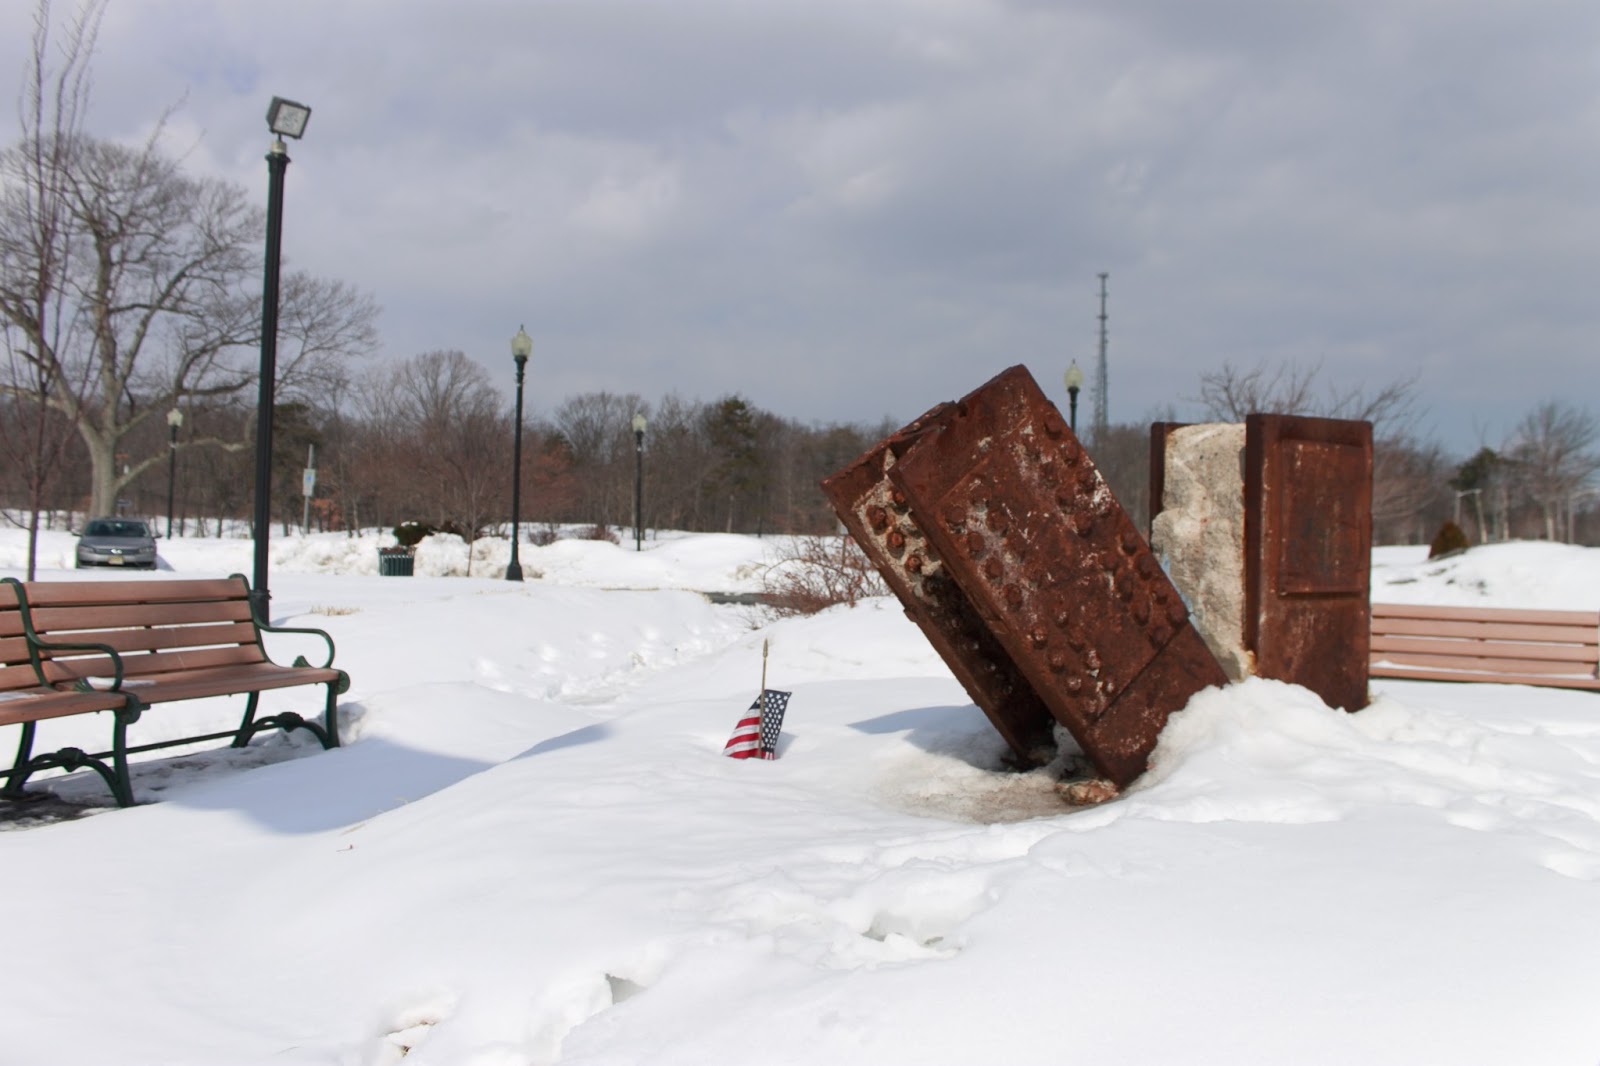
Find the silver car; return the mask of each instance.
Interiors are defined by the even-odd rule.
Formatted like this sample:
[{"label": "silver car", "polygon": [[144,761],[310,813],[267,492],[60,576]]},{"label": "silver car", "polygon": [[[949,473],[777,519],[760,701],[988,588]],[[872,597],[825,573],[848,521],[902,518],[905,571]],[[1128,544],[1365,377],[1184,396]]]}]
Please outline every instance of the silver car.
[{"label": "silver car", "polygon": [[90,519],[76,545],[76,567],[103,566],[155,569],[157,556],[153,534],[147,523],[134,519],[106,517]]}]

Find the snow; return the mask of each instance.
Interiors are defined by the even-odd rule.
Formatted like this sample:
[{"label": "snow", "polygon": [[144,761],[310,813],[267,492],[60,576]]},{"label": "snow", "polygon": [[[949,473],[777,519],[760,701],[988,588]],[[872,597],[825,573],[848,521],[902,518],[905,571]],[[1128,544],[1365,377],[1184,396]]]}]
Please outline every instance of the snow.
[{"label": "snow", "polygon": [[[1005,772],[999,739],[892,599],[781,621],[697,594],[755,590],[773,540],[680,534],[634,546],[574,540],[520,551],[529,581],[504,582],[505,543],[482,541],[469,578],[460,541],[425,541],[414,578],[376,577],[376,537],[315,536],[274,541],[272,613],[279,623],[326,627],[354,684],[343,700],[345,747],[326,753],[307,735],[261,737],[242,753],[208,748],[148,753],[134,768],[140,806],[41,824],[18,818],[0,836],[10,975],[0,1026],[0,1062],[24,1064],[783,1064],[1007,1063],[1594,1064],[1600,1054],[1600,706],[1591,692],[1378,681],[1372,708],[1347,716],[1292,685],[1256,680],[1200,694],[1168,724],[1149,772],[1122,797],[1093,809],[1064,808],[1047,774]],[[1600,599],[1600,550],[1507,543],[1430,563],[1417,548],[1375,552],[1375,599],[1593,608]],[[730,761],[719,749],[761,683],[763,641],[770,642],[768,685],[794,691],[778,761]],[[248,540],[161,540],[163,577],[250,572]],[[238,700],[157,707],[134,727],[135,743],[226,727]],[[107,723],[88,716],[41,725],[39,747],[106,745]],[[107,802],[97,777],[41,778],[67,805]],[[71,538],[47,534],[40,578],[70,580]],[[315,712],[316,691],[267,693],[263,707]],[[0,574],[21,575],[23,538],[0,533]]]}]

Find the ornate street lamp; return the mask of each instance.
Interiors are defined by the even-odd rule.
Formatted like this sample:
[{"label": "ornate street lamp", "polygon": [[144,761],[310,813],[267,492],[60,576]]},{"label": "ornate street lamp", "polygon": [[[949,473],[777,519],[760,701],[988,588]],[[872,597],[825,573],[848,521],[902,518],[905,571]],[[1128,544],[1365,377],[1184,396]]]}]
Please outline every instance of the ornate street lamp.
[{"label": "ornate street lamp", "polygon": [[1085,376],[1074,360],[1064,374],[1064,383],[1069,396],[1071,430],[1076,434],[1076,418],[1078,397]]},{"label": "ornate street lamp", "polygon": [[172,538],[175,486],[175,471],[178,433],[183,421],[183,414],[180,408],[174,407],[168,412],[166,419],[169,426],[169,482],[167,498],[167,511],[166,534],[167,539]]},{"label": "ornate street lamp", "polygon": [[519,332],[512,338],[511,347],[516,369],[516,394],[513,467],[511,556],[505,575],[506,580],[522,582],[523,574],[519,559],[520,483],[520,465],[523,412],[523,394],[525,369],[532,350],[532,339],[520,325]]},{"label": "ornate street lamp", "polygon": [[644,436],[647,426],[647,418],[641,413],[635,413],[631,423],[635,438],[636,450],[636,469],[634,509],[636,552],[642,551],[642,534],[643,528],[642,505],[642,463]]},{"label": "ornate street lamp", "polygon": [[257,619],[269,622],[268,551],[270,532],[271,467],[281,252],[281,238],[284,177],[289,160],[283,137],[300,138],[310,117],[310,107],[274,96],[267,112],[268,129],[276,136],[266,157],[269,170],[269,192],[261,328],[261,353],[259,370],[254,515],[254,571],[250,597]]}]

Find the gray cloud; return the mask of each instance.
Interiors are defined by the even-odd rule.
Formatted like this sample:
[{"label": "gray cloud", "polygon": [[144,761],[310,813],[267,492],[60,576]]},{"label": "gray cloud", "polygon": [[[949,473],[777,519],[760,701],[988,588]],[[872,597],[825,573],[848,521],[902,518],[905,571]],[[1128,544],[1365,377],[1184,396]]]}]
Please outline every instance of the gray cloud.
[{"label": "gray cloud", "polygon": [[[562,2],[279,0],[268,6],[173,0],[112,0],[100,44],[92,127],[105,136],[138,137],[170,101],[184,99],[168,134],[194,165],[264,191],[265,103],[275,92],[311,103],[315,114],[289,174],[285,248],[296,264],[368,287],[383,302],[387,357],[455,346],[510,375],[508,337],[524,322],[537,341],[532,374],[536,407],[588,388],[711,398],[731,391],[803,421],[905,419],[1021,360],[1053,391],[1068,360],[1090,366],[1096,346],[1097,272],[1111,272],[1111,417],[1134,422],[1168,405],[1186,417],[1202,370],[1290,359],[1322,362],[1328,374],[1375,385],[1418,372],[1434,430],[1457,451],[1498,440],[1533,402],[1593,394],[1594,301],[1600,9],[1561,0],[1288,4],[1266,0],[1095,0],[1037,4],[983,0],[566,0]],[[13,43],[0,70],[19,72],[28,12],[8,8],[0,23]]]}]

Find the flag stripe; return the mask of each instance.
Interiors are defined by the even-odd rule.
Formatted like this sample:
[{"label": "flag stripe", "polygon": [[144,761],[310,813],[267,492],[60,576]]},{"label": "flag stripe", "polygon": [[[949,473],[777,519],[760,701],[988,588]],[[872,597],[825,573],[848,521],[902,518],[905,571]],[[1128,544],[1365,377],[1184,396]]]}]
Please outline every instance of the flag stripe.
[{"label": "flag stripe", "polygon": [[776,751],[787,703],[791,693],[764,689],[756,698],[738,723],[724,749],[724,755],[736,758],[757,758],[772,760],[776,758]]}]

